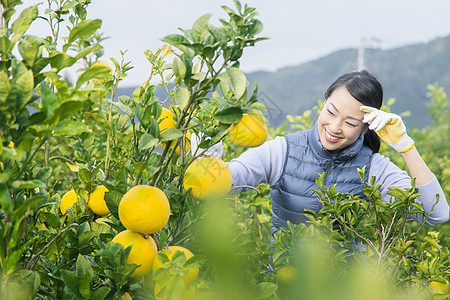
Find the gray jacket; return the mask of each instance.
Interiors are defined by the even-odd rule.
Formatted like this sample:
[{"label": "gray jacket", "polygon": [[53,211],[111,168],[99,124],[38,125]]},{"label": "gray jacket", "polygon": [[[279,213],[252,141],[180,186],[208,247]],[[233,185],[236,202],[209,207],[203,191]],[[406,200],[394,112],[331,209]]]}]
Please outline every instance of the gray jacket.
[{"label": "gray jacket", "polygon": [[314,182],[318,174],[326,173],[323,185],[329,187],[336,183],[336,192],[349,193],[365,198],[362,189],[363,185],[356,170],[365,166],[365,182],[369,173],[370,161],[373,153],[371,149],[363,144],[363,135],[360,136],[356,142],[342,149],[334,151],[328,151],[322,146],[316,126],[311,130],[295,133],[286,136],[287,148],[287,157],[281,177],[275,186],[271,188],[272,204],[272,233],[276,233],[280,227],[287,227],[287,221],[296,224],[307,221],[304,210],[308,209],[319,211],[322,207],[314,190],[321,190]]}]

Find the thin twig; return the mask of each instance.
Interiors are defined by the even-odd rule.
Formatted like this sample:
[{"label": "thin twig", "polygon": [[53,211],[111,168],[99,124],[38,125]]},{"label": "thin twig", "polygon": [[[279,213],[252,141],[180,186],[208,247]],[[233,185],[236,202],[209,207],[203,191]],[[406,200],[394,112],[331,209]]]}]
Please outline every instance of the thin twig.
[{"label": "thin twig", "polygon": [[25,269],[28,270],[29,270],[33,269],[39,257],[52,243],[56,241],[56,239],[62,235],[63,233],[69,229],[74,226],[79,226],[79,224],[77,223],[72,223],[65,228],[61,230],[58,234],[33,257],[27,264]]}]

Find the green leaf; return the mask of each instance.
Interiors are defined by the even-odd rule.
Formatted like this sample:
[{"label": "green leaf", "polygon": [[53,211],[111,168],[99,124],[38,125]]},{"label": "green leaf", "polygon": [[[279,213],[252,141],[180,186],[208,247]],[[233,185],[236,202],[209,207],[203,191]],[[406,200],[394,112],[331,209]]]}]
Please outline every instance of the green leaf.
[{"label": "green leaf", "polygon": [[82,58],[86,57],[89,54],[98,50],[102,49],[102,47],[100,44],[96,44],[87,47],[77,54],[74,59],[77,61]]},{"label": "green leaf", "polygon": [[61,223],[61,222],[58,216],[53,213],[42,211],[40,211],[39,216],[41,222],[49,223],[47,224],[53,228],[57,229],[60,227]]},{"label": "green leaf", "polygon": [[90,171],[85,167],[81,167],[79,170],[79,177],[82,181],[86,183],[86,182],[90,182],[92,175]]},{"label": "green leaf", "polygon": [[112,102],[113,105],[117,107],[121,110],[128,116],[131,118],[133,118],[135,114],[132,108],[131,108],[125,104],[121,102]]},{"label": "green leaf", "polygon": [[168,236],[167,237],[167,232],[163,230],[162,229],[159,233],[158,248],[159,249],[164,249],[167,242]]},{"label": "green leaf", "polygon": [[228,40],[223,28],[218,28],[210,24],[208,24],[208,28],[209,32],[213,35],[214,38],[222,44],[226,44]]},{"label": "green leaf", "polygon": [[219,111],[214,115],[214,118],[220,122],[226,124],[231,124],[239,122],[242,118],[243,114],[243,111],[238,107],[229,107],[231,108],[226,108]]},{"label": "green leaf", "polygon": [[111,290],[109,287],[103,286],[98,289],[92,292],[90,298],[90,300],[101,300],[105,299],[107,295],[108,295]]},{"label": "green leaf", "polygon": [[59,71],[63,69],[64,68],[72,66],[76,61],[76,59],[64,53],[56,52],[57,51],[53,52],[52,52],[50,65],[54,68],[55,68]]},{"label": "green leaf", "polygon": [[193,25],[192,31],[191,33],[194,40],[194,42],[199,43],[203,41],[208,33],[208,22],[212,15],[213,14],[205,14],[196,20]]},{"label": "green leaf", "polygon": [[186,72],[186,67],[182,61],[177,57],[173,59],[172,66],[172,67],[174,74],[177,78],[184,79]]},{"label": "green leaf", "polygon": [[168,262],[170,261],[166,253],[162,252],[157,252],[157,257],[158,261],[160,261],[163,265]]},{"label": "green leaf", "polygon": [[32,97],[34,85],[34,78],[33,73],[30,69],[24,73],[18,78],[17,78],[15,83],[16,85],[17,96],[16,101],[16,105],[18,109],[22,109]]},{"label": "green leaf", "polygon": [[24,246],[21,247],[15,249],[17,250],[12,251],[9,256],[7,262],[7,270],[6,274],[10,274],[19,268],[19,265],[20,257],[21,259],[23,252],[28,248]]},{"label": "green leaf", "polygon": [[269,282],[262,282],[256,285],[256,299],[262,299],[267,298],[273,295],[277,291],[278,287],[276,284]]},{"label": "green leaf", "polygon": [[8,57],[10,54],[11,48],[12,48],[10,40],[6,36],[2,36],[1,38],[0,36],[0,52],[2,55],[3,56]]},{"label": "green leaf", "polygon": [[10,82],[8,76],[5,71],[0,71],[0,103],[5,103],[10,93],[11,89]]},{"label": "green leaf", "polygon": [[185,37],[181,35],[177,34],[170,34],[172,35],[168,35],[161,39],[162,41],[171,45],[175,45],[179,44],[186,45],[190,45],[189,40]]},{"label": "green leaf", "polygon": [[263,26],[262,22],[256,19],[253,19],[252,21],[252,25],[249,30],[249,33],[253,36],[259,33],[263,30]]},{"label": "green leaf", "polygon": [[36,174],[36,179],[43,181],[47,180],[51,175],[52,171],[52,168],[50,167],[43,167],[39,169],[39,170]]},{"label": "green leaf", "polygon": [[101,27],[102,21],[98,19],[90,19],[88,20],[84,20],[77,24],[71,31],[69,35],[68,42],[68,44],[70,44],[78,38],[85,39],[89,38],[92,35]]},{"label": "green leaf", "polygon": [[165,290],[165,295],[164,299],[167,300],[171,300],[180,299],[185,289],[185,288],[184,282],[181,276],[176,275],[178,276],[172,276],[170,280],[167,282]]},{"label": "green leaf", "polygon": [[[118,207],[123,195],[123,194],[115,190],[111,190],[113,189],[109,187],[107,188],[111,191],[105,194],[105,201],[109,210],[114,217],[118,220],[119,220],[118,211]],[[126,185],[125,188],[126,190]]]},{"label": "green leaf", "polygon": [[54,130],[54,134],[59,136],[63,135],[68,136],[76,136],[84,132],[88,132],[89,131],[89,127],[85,124],[78,121],[72,120],[64,120],[60,122],[57,125]]},{"label": "green leaf", "polygon": [[59,99],[56,94],[52,92],[50,88],[45,84],[41,84],[41,97],[43,108],[43,112],[44,112],[46,116],[46,120],[49,120],[54,116],[55,110],[59,103]]},{"label": "green leaf", "polygon": [[36,180],[20,181],[14,181],[10,186],[17,190],[27,189],[31,189],[40,188],[45,189],[46,187],[45,183],[40,180],[34,179]]},{"label": "green leaf", "polygon": [[83,107],[83,102],[78,100],[68,100],[58,105],[56,111],[56,115],[58,115],[60,120],[62,120],[69,116],[73,115],[76,112],[82,109]]},{"label": "green leaf", "polygon": [[75,274],[67,270],[63,269],[61,271],[61,278],[65,285],[68,289],[70,291],[76,295],[79,293],[78,288],[80,284],[79,279]]},{"label": "green leaf", "polygon": [[181,130],[174,128],[169,128],[163,132],[160,136],[160,141],[164,142],[169,141],[176,139],[177,139],[183,136],[183,132]]},{"label": "green leaf", "polygon": [[38,10],[37,5],[36,6],[32,6],[25,9],[22,12],[18,18],[12,25],[11,29],[14,34],[14,35],[11,39],[11,43],[14,44],[18,41],[23,34],[27,31],[33,21],[37,18],[38,14]]},{"label": "green leaf", "polygon": [[195,255],[185,261],[184,265],[184,269],[188,269],[187,270],[199,268],[203,263],[207,261],[206,257],[205,257],[201,255]]},{"label": "green leaf", "polygon": [[140,150],[146,150],[151,148],[157,145],[159,141],[159,140],[151,135],[146,133],[141,136],[139,146]]},{"label": "green leaf", "polygon": [[247,83],[245,75],[237,68],[233,67],[229,67],[226,72],[229,78],[230,84],[236,98],[236,99],[240,99],[243,96],[246,89],[246,85]]},{"label": "green leaf", "polygon": [[184,109],[188,103],[189,101],[189,96],[190,98],[189,92],[187,88],[179,87],[175,90],[175,99],[176,103],[180,106],[181,109]]},{"label": "green leaf", "polygon": [[32,36],[26,36],[21,39],[21,40],[18,46],[19,51],[22,57],[24,62],[30,67],[34,66],[35,61],[42,55],[40,51],[40,48],[43,44],[44,43],[42,39],[38,37]]},{"label": "green leaf", "polygon": [[9,190],[6,184],[0,184],[0,202],[1,206],[4,210],[10,214],[12,214],[12,203],[10,195]]},{"label": "green leaf", "polygon": [[95,67],[91,67],[81,74],[77,81],[76,86],[77,89],[81,87],[82,84],[92,79],[99,79],[103,78],[109,74],[110,74],[111,70],[110,68],[103,66],[93,66]]},{"label": "green leaf", "polygon": [[83,278],[84,276],[86,279],[87,277],[89,284],[92,279],[94,275],[94,273],[91,265],[87,259],[85,258],[80,254],[78,254],[78,257],[76,263],[76,268],[77,274],[79,278]]}]

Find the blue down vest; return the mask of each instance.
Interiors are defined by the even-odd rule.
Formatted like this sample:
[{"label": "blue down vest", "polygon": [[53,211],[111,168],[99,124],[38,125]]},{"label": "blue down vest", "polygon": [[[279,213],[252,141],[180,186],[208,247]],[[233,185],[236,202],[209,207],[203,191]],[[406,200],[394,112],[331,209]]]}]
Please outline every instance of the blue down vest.
[{"label": "blue down vest", "polygon": [[328,187],[336,183],[336,192],[346,192],[366,198],[362,191],[363,186],[356,170],[365,166],[365,182],[369,173],[370,162],[373,152],[369,147],[363,145],[364,135],[360,136],[356,142],[342,149],[334,151],[328,151],[321,144],[316,123],[311,130],[286,135],[287,149],[287,156],[283,172],[277,184],[271,188],[272,208],[272,235],[278,232],[280,227],[287,227],[287,220],[294,224],[304,223],[308,220],[305,215],[304,209],[319,211],[322,207],[317,195],[313,190],[321,190],[315,183],[317,173],[327,172],[323,184]]}]

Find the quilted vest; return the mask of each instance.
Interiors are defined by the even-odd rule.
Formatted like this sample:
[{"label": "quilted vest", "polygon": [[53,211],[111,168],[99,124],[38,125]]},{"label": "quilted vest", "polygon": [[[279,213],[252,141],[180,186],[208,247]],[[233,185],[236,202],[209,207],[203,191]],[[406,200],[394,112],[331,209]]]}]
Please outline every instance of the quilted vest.
[{"label": "quilted vest", "polygon": [[278,232],[281,227],[287,227],[287,220],[294,224],[304,223],[308,220],[303,210],[308,209],[319,211],[323,205],[318,201],[319,196],[312,190],[321,190],[314,182],[318,174],[326,173],[323,184],[328,187],[336,183],[336,192],[348,192],[366,199],[362,191],[363,186],[356,170],[365,166],[365,182],[369,173],[370,162],[373,152],[369,147],[363,145],[364,136],[360,135],[356,142],[342,149],[331,151],[326,150],[321,144],[316,122],[311,130],[286,135],[287,153],[284,169],[279,181],[271,188],[272,208],[272,235]]}]

